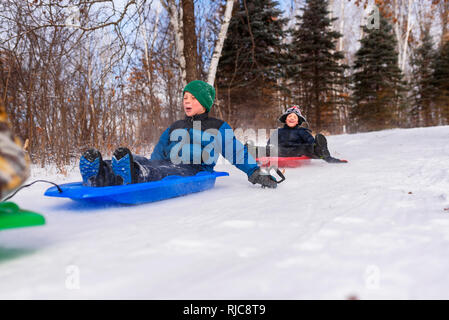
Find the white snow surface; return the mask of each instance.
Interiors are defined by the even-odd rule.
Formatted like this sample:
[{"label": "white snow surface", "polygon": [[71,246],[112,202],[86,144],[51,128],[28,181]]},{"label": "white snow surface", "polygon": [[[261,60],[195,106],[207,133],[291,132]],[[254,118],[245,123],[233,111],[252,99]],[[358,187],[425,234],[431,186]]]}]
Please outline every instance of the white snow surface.
[{"label": "white snow surface", "polygon": [[[249,183],[246,176],[232,165],[219,164],[216,171],[228,171],[231,176],[218,178],[214,189],[164,201],[134,206],[102,206],[93,208],[67,199],[50,198],[42,195],[49,185],[36,184],[19,192],[13,199],[21,207],[42,213],[46,219],[45,226],[0,231],[0,299],[322,299],[449,299],[449,151],[449,126],[439,127],[389,130],[369,133],[332,136],[328,138],[330,151],[334,156],[350,160],[348,164],[329,164],[315,159],[310,166],[285,170],[287,180],[274,190],[261,188]],[[45,179],[60,183],[79,181],[80,176],[76,167],[72,168],[67,177],[57,174],[50,168],[33,167],[30,180]]]}]

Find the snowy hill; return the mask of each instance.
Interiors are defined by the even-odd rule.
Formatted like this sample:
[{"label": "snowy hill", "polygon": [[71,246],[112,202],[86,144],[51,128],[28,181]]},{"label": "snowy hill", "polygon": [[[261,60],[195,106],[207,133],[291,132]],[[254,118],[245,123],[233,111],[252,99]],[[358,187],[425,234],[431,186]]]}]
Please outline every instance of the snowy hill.
[{"label": "snowy hill", "polygon": [[[183,197],[139,206],[90,208],[67,200],[43,197],[43,193],[49,186],[40,183],[23,190],[12,199],[22,207],[43,213],[47,221],[47,226],[0,231],[0,299],[77,298],[198,299],[345,299],[352,297],[363,299],[449,299],[447,272],[449,268],[449,209],[449,170],[449,126],[427,128],[390,130],[379,132],[329,137],[329,148],[334,156],[350,160],[349,164],[328,164],[317,159],[310,166],[286,170],[287,181],[274,190],[261,189],[247,182],[246,176],[237,169],[227,165],[217,165],[217,170],[230,172],[230,177],[218,178],[215,189]],[[29,181],[41,178],[60,183],[81,180],[75,167],[67,179],[37,168]]]}]

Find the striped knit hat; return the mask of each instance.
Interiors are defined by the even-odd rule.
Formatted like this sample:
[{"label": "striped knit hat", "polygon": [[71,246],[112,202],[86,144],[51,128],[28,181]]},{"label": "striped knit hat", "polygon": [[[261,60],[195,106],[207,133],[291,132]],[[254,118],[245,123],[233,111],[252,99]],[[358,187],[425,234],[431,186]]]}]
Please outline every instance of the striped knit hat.
[{"label": "striped knit hat", "polygon": [[291,106],[293,107],[288,108],[285,112],[279,119],[280,122],[285,123],[286,123],[286,119],[289,114],[293,113],[297,115],[298,117],[298,124],[300,124],[303,122],[307,122],[306,118],[303,116],[300,110],[300,107],[296,105]]}]

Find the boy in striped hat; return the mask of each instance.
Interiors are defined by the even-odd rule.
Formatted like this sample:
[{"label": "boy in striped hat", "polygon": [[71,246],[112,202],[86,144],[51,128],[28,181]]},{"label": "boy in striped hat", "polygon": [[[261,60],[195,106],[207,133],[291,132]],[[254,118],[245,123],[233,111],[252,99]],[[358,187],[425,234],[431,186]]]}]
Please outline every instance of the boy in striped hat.
[{"label": "boy in striped hat", "polygon": [[277,148],[278,157],[296,157],[304,155],[314,159],[322,159],[329,163],[344,163],[345,161],[331,157],[330,153],[327,146],[327,139],[319,132],[314,138],[305,117],[301,113],[299,106],[295,105],[286,110],[279,119],[280,122],[284,123],[284,127],[277,130],[277,141],[274,141],[273,136],[267,141],[267,151]]}]

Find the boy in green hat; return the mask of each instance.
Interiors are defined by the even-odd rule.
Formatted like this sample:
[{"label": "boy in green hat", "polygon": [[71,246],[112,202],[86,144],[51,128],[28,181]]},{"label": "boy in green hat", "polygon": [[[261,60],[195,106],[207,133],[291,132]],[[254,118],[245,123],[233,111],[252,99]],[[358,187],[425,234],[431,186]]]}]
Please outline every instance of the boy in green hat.
[{"label": "boy in green hat", "polygon": [[208,116],[215,98],[215,89],[204,81],[196,80],[186,85],[183,91],[183,107],[186,115],[185,119],[176,121],[163,132],[150,158],[131,154],[129,149],[123,147],[116,149],[111,160],[103,160],[99,151],[95,149],[89,149],[82,156],[80,160],[80,168],[84,185],[91,186],[104,186],[156,181],[170,175],[191,176],[201,171],[207,171],[212,172],[220,154],[248,176],[248,180],[254,184],[259,184],[264,187],[277,188],[277,182],[272,176],[262,172],[245,146],[235,138],[232,128],[222,120]]}]

